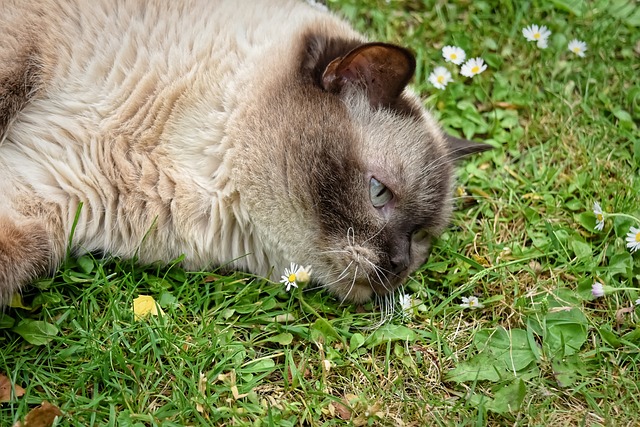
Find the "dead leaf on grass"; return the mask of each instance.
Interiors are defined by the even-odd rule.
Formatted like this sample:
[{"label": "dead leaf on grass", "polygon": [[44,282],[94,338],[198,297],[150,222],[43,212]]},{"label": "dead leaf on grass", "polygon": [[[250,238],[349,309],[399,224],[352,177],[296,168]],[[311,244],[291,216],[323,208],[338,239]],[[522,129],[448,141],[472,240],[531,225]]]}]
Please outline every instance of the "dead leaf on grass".
[{"label": "dead leaf on grass", "polygon": [[332,402],[330,405],[333,407],[338,418],[342,420],[350,420],[352,414],[350,409],[345,405],[341,403],[337,402]]},{"label": "dead leaf on grass", "polygon": [[56,417],[62,417],[62,413],[59,408],[45,401],[41,405],[31,410],[25,418],[23,423],[18,422],[13,427],[51,427],[55,421]]},{"label": "dead leaf on grass", "polygon": [[12,400],[12,398],[17,398],[23,396],[25,393],[25,389],[18,385],[13,385],[13,394],[12,391],[12,385],[8,377],[7,378],[4,374],[0,374],[0,402],[8,402]]}]

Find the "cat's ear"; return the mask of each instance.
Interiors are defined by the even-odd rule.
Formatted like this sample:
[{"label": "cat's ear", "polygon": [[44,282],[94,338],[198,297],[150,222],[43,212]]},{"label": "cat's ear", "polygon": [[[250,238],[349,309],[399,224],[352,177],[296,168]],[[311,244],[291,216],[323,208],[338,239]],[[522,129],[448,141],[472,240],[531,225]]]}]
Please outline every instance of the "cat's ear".
[{"label": "cat's ear", "polygon": [[489,150],[495,147],[491,146],[492,145],[462,139],[445,134],[445,138],[449,149],[450,157],[454,160],[460,159],[467,156]]},{"label": "cat's ear", "polygon": [[382,43],[367,43],[354,48],[345,55],[337,58],[330,62],[322,74],[321,83],[323,88],[332,93],[340,94],[348,85],[356,85],[365,89],[371,105],[377,107],[392,104],[403,90],[413,75],[415,68],[415,58],[408,50],[398,46]]}]

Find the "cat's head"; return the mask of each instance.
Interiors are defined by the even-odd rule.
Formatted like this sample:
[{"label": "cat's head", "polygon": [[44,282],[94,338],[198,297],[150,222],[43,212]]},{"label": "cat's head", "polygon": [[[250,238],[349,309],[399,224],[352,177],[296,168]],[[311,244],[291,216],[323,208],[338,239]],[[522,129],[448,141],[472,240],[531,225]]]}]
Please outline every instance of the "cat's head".
[{"label": "cat's head", "polygon": [[392,292],[414,271],[424,263],[428,255],[431,239],[442,231],[450,219],[455,161],[468,154],[485,150],[490,146],[447,137],[415,96],[405,88],[414,73],[415,59],[406,49],[389,44],[334,40],[309,37],[298,61],[298,69],[276,84],[262,107],[258,106],[254,117],[268,113],[260,110],[269,108],[270,119],[259,119],[251,125],[260,134],[262,155],[269,155],[268,168],[254,163],[243,172],[257,200],[251,200],[251,216],[265,245],[282,255],[272,262],[281,268],[291,262],[313,266],[313,279],[344,300],[360,302]]}]

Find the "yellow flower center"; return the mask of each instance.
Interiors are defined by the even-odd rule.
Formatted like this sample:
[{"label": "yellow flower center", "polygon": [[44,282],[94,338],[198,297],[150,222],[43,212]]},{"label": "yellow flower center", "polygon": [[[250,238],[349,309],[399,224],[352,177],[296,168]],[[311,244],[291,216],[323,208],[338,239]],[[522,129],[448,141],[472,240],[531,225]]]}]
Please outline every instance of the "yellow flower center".
[{"label": "yellow flower center", "polygon": [[538,32],[533,35],[533,36],[535,39],[539,39],[541,38],[541,34]]},{"label": "yellow flower center", "polygon": [[581,47],[574,47],[573,50],[575,53],[579,53],[581,49],[579,48]]},{"label": "yellow flower center", "polygon": [[635,237],[635,241],[636,243],[640,243],[640,232],[639,232],[637,233],[636,233]]},{"label": "yellow flower center", "polygon": [[444,81],[444,77],[443,75],[439,75],[437,78],[438,83],[442,84]]},{"label": "yellow flower center", "polygon": [[288,277],[288,281],[291,283],[295,282],[296,280],[296,275],[295,273],[291,273]]},{"label": "yellow flower center", "polygon": [[477,66],[472,67],[471,72],[474,73],[478,73],[480,69],[480,67],[476,65]]},{"label": "yellow flower center", "polygon": [[603,215],[601,214],[597,214],[596,217],[598,222],[602,222],[603,220]]},{"label": "yellow flower center", "polygon": [[458,57],[457,56],[455,53],[451,53],[450,58],[454,60]]}]

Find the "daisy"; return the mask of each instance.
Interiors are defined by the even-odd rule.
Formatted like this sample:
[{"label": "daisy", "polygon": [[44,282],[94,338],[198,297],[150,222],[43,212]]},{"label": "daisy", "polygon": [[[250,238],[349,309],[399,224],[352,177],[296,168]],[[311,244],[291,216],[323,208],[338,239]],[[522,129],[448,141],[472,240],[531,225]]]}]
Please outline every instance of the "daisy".
[{"label": "daisy", "polygon": [[602,231],[604,226],[604,218],[602,209],[599,203],[598,202],[594,202],[594,204],[593,211],[596,217],[596,220],[595,229],[599,231]]},{"label": "daisy", "polygon": [[435,68],[428,78],[431,83],[438,89],[445,89],[446,86],[452,79],[451,73],[444,67],[440,66]]},{"label": "daisy", "polygon": [[[524,37],[529,41],[533,41],[538,42],[538,46],[541,48],[547,48],[547,40],[551,34],[551,33],[546,26],[540,26],[533,24],[528,27],[525,27],[522,31]],[[544,42],[540,43],[541,40],[544,40]]]},{"label": "daisy", "polygon": [[445,46],[442,50],[442,54],[444,58],[447,62],[451,62],[457,65],[459,65],[463,63],[466,57],[466,55],[463,49],[459,47],[455,46]]},{"label": "daisy", "polygon": [[635,306],[640,306],[640,298],[638,298],[635,302]]},{"label": "daisy", "polygon": [[603,284],[599,282],[595,282],[592,286],[592,296],[596,298],[601,297],[605,295],[605,292]]},{"label": "daisy", "polygon": [[585,57],[585,51],[587,50],[587,46],[585,42],[575,39],[574,39],[569,42],[568,47],[569,50],[574,53],[580,57]]},{"label": "daisy", "polygon": [[403,311],[405,311],[405,312],[410,310],[412,305],[411,296],[408,294],[400,294],[399,297],[399,303]]},{"label": "daisy", "polygon": [[292,287],[297,288],[299,283],[307,283],[310,279],[311,270],[310,267],[303,267],[298,265],[292,262],[290,268],[285,268],[284,273],[281,277],[280,282],[286,286],[285,290],[288,292]]},{"label": "daisy", "polygon": [[460,304],[460,307],[465,308],[469,308],[473,309],[485,307],[484,306],[483,304],[479,302],[478,298],[474,296],[470,296],[472,297],[462,297],[463,304]]},{"label": "daisy", "polygon": [[483,72],[487,67],[482,58],[474,58],[470,59],[462,65],[460,73],[464,76],[473,78],[472,77]]},{"label": "daisy", "polygon": [[633,253],[640,249],[640,228],[631,227],[626,237],[627,244],[627,248]]}]

